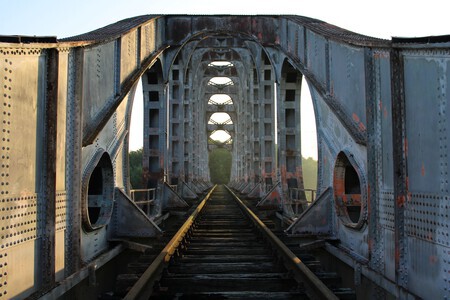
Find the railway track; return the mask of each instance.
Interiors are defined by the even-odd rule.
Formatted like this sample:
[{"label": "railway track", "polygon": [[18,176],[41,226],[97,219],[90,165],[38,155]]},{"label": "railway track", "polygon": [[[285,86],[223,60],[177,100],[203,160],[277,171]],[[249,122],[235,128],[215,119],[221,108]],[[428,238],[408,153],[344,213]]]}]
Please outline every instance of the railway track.
[{"label": "railway track", "polygon": [[124,299],[244,299],[268,298],[273,299],[337,299],[339,298],[288,249],[240,199],[224,186],[215,186],[199,205],[139,279],[127,293]]}]

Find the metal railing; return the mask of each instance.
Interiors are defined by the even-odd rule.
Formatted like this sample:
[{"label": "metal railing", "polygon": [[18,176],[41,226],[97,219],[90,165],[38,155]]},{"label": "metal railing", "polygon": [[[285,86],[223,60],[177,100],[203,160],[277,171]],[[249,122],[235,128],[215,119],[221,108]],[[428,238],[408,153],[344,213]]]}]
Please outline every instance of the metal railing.
[{"label": "metal railing", "polygon": [[[289,198],[292,203],[295,207],[294,212],[297,216],[299,213],[299,206],[302,207],[302,211],[304,211],[308,205],[309,206],[315,199],[315,195],[316,191],[317,190],[311,189],[310,189],[288,188],[289,194]],[[305,194],[306,198],[306,199],[301,196],[301,195]],[[307,192],[310,192],[310,195],[307,195]]]},{"label": "metal railing", "polygon": [[134,202],[139,207],[149,216],[151,215],[151,208],[153,205],[155,201],[156,197],[156,188],[151,188],[153,189],[134,189],[130,191],[130,194],[131,198]]},{"label": "metal railing", "polygon": [[306,202],[307,200],[308,205],[312,203],[313,202],[315,198],[316,190],[314,189],[305,189],[293,188],[289,188],[289,196],[291,200],[303,200],[300,196],[302,191],[303,192],[304,192],[306,196],[307,192],[310,192],[310,197],[306,197]]}]

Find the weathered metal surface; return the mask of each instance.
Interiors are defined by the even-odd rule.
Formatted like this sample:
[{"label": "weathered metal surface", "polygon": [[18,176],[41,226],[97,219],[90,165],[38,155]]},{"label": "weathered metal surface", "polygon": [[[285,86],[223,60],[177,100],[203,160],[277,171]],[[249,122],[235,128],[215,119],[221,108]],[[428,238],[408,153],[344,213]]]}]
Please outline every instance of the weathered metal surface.
[{"label": "weathered metal surface", "polygon": [[57,131],[58,91],[59,56],[56,49],[48,49],[46,55],[46,79],[47,79],[44,120],[45,118],[44,141],[45,147],[43,152],[47,154],[43,161],[44,166],[42,171],[43,175],[42,193],[45,200],[45,209],[42,214],[45,221],[44,237],[42,241],[42,246],[44,255],[42,269],[46,271],[43,272],[43,284],[44,288],[50,288],[55,282],[56,234],[56,214],[57,204],[56,185]]},{"label": "weathered metal surface", "polygon": [[[82,264],[93,259],[108,249],[106,225],[87,233],[80,216],[89,216],[89,182],[97,165],[88,166],[97,152],[107,153],[111,160],[112,178],[108,184],[129,192],[127,154],[131,109],[137,81],[143,77],[145,125],[149,129],[144,137],[146,177],[157,184],[178,184],[182,195],[193,198],[209,187],[207,119],[212,112],[229,112],[234,126],[225,125],[232,134],[233,143],[227,146],[233,153],[231,185],[249,195],[263,197],[279,182],[279,199],[283,204],[295,179],[299,188],[302,182],[299,142],[298,101],[283,101],[289,90],[295,90],[294,99],[301,88],[297,83],[287,83],[286,65],[305,77],[311,90],[317,126],[319,157],[319,193],[344,186],[335,180],[346,176],[334,176],[339,157],[346,156],[360,190],[357,197],[361,208],[357,222],[349,222],[340,213],[347,208],[332,196],[323,208],[329,218],[326,225],[348,253],[368,260],[368,271],[361,271],[393,289],[390,282],[418,297],[448,298],[449,282],[446,274],[449,259],[448,216],[448,123],[450,42],[448,36],[411,39],[395,38],[389,41],[358,35],[318,20],[297,16],[153,16],[147,15],[124,20],[89,33],[61,40],[45,37],[0,37],[1,111],[1,194],[2,208],[0,257],[8,284],[0,287],[0,293],[13,297],[23,298],[45,287],[35,274],[48,274],[43,278],[47,283],[58,282],[77,272]],[[208,103],[209,97],[220,89],[206,84],[212,76],[231,77],[236,85],[224,87],[221,92],[230,94],[233,105],[213,108]],[[148,83],[148,69],[159,64],[158,82],[155,86]],[[212,68],[207,65],[215,60],[230,61],[234,68]],[[25,266],[20,272],[8,272],[20,262]],[[316,213],[311,209],[299,219],[306,220]],[[158,204],[167,200],[162,192]],[[317,233],[325,228],[317,226]]]},{"label": "weathered metal surface", "polygon": [[[448,229],[450,222],[448,214],[449,197],[449,157],[448,153],[449,125],[448,113],[450,100],[450,87],[448,78],[450,74],[450,49],[436,50],[401,50],[401,56],[404,69],[404,109],[402,110],[404,118],[404,152],[405,186],[404,191],[406,203],[403,203],[403,224],[400,228],[403,232],[403,238],[399,240],[400,250],[400,269],[407,279],[403,282],[407,290],[416,290],[416,286],[423,284],[428,286],[435,285],[441,287],[433,292],[433,297],[438,298],[448,297],[448,289],[449,283],[445,273],[448,268],[448,252],[449,242]],[[424,82],[425,86],[419,87]]]},{"label": "weathered metal surface", "polygon": [[135,203],[120,189],[116,188],[115,193],[116,202],[115,207],[115,211],[112,222],[113,228],[111,234],[114,236],[148,237],[160,235],[162,232],[160,228],[147,216],[143,210],[139,209]]},{"label": "weathered metal surface", "polygon": [[65,38],[58,40],[61,42],[102,42],[114,39],[119,37],[133,30],[137,27],[143,24],[147,24],[157,17],[150,15],[144,15],[142,16],[134,17],[116,22],[116,23],[94,30],[90,32],[71,37]]},{"label": "weathered metal surface", "polygon": [[406,287],[408,280],[408,272],[406,266],[406,258],[407,252],[405,233],[405,205],[407,201],[408,194],[407,179],[407,163],[406,159],[407,155],[407,142],[405,129],[405,102],[404,79],[404,74],[403,59],[401,53],[395,49],[390,53],[391,65],[392,118],[393,146],[394,184],[394,212],[395,264],[395,281],[399,286]]},{"label": "weathered metal surface", "polygon": [[313,203],[309,207],[308,205],[307,211],[298,218],[295,223],[291,224],[286,230],[289,234],[309,234],[330,235],[332,231],[332,224],[331,211],[332,197],[333,197],[331,188],[329,188],[322,193],[321,193]]},{"label": "weathered metal surface", "polygon": [[67,192],[67,211],[66,222],[67,233],[66,240],[67,246],[65,250],[65,275],[69,276],[78,270],[81,264],[80,234],[82,233],[77,229],[81,228],[81,181],[82,175],[80,171],[82,167],[82,118],[83,71],[83,54],[82,49],[74,49],[69,52],[68,59],[67,96],[67,110],[65,116],[67,118],[66,129],[66,169],[65,180]]}]

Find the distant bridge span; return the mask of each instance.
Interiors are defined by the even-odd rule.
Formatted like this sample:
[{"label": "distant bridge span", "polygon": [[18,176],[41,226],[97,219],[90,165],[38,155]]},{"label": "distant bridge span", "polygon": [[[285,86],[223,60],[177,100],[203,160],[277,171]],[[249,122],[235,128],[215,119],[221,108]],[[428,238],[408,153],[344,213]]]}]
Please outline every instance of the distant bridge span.
[{"label": "distant bridge span", "polygon": [[[219,147],[229,148],[233,155],[231,186],[246,195],[260,198],[259,205],[277,207],[287,219],[296,217],[288,232],[294,234],[322,234],[339,239],[339,246],[327,249],[351,266],[358,274],[378,283],[381,289],[398,297],[444,298],[449,296],[449,158],[450,38],[446,36],[411,39],[405,38],[382,40],[353,33],[318,20],[297,16],[195,16],[179,15],[157,16],[146,15],[128,19],[85,34],[69,38],[0,36],[0,67],[2,86],[1,210],[0,265],[5,281],[0,290],[1,296],[22,298],[49,290],[58,285],[61,292],[88,275],[91,262],[102,264],[120,251],[120,247],[111,249],[108,240],[129,236],[153,236],[159,234],[158,219],[164,210],[187,205],[184,199],[195,197],[210,186],[207,151]],[[151,210],[147,215],[130,197],[128,146],[131,112],[138,82],[142,78],[144,100],[144,168],[147,187],[155,189]],[[301,163],[300,93],[303,75],[311,92],[316,120],[319,161],[317,197],[313,204],[306,206]],[[228,112],[233,124],[207,123],[213,112]],[[225,128],[231,138],[222,145],[212,141],[208,135]],[[226,104],[207,104],[213,94],[227,94],[232,99]],[[211,77],[229,77],[230,84],[208,84]],[[302,214],[296,215],[294,205],[300,205]],[[210,64],[217,61],[229,63],[221,66]]]}]

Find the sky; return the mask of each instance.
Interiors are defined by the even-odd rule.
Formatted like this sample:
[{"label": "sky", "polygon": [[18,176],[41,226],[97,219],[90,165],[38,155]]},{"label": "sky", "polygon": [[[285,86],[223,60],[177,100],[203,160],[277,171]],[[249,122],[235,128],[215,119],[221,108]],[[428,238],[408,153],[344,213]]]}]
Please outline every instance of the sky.
[{"label": "sky", "polygon": [[[449,0],[380,0],[376,1],[356,0],[281,0],[272,1],[262,0],[251,1],[241,0],[162,0],[78,0],[74,1],[54,0],[0,0],[1,13],[0,24],[0,35],[26,35],[67,37],[87,32],[129,17],[148,14],[292,14],[315,18],[361,34],[388,39],[392,37],[414,37],[450,34],[450,24],[448,20]],[[135,113],[143,102],[136,99],[133,111],[130,145],[131,151],[142,146],[142,126],[142,113]],[[315,140],[312,126],[305,126],[310,132],[302,133],[302,148],[303,156],[317,158],[317,149],[313,143],[309,144],[305,141]],[[305,100],[302,104],[310,107],[303,107],[304,111],[312,108],[309,102]],[[309,124],[314,123],[309,119]]]}]

